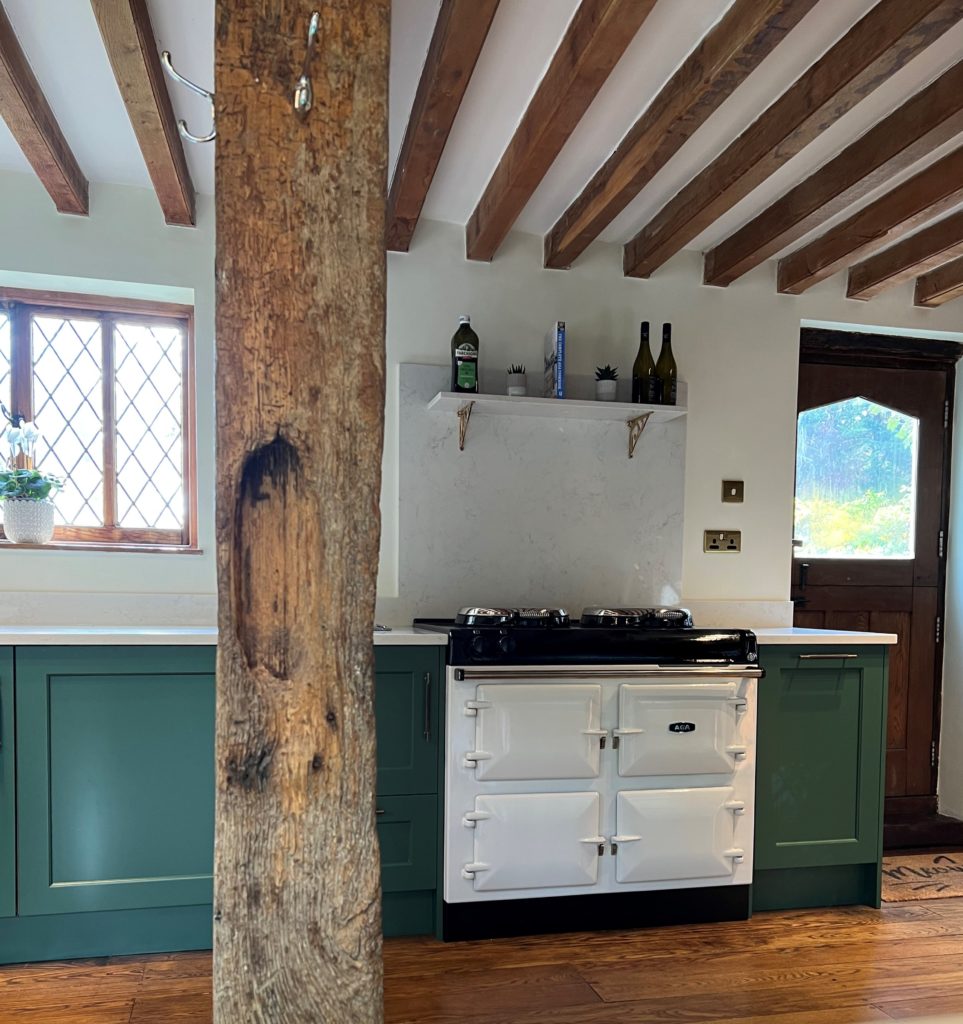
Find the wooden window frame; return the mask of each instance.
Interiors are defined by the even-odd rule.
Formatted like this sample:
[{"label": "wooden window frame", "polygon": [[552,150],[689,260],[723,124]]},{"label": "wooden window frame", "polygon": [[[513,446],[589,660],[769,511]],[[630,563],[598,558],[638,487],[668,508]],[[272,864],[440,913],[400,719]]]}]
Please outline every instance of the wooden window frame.
[{"label": "wooden window frame", "polygon": [[[101,321],[103,333],[103,357],[102,368],[104,411],[103,446],[104,500],[104,525],[99,527],[56,527],[50,547],[107,551],[182,552],[197,553],[198,543],[194,308],[181,304],[48,291],[0,288],[0,308],[11,317],[11,414],[32,420],[34,412],[31,318],[39,314],[90,319],[93,313]],[[138,323],[175,322],[185,330],[182,370],[183,529],[177,530],[120,527],[117,523],[116,426],[114,419],[114,324],[118,321]],[[0,527],[0,546],[13,548]]]}]

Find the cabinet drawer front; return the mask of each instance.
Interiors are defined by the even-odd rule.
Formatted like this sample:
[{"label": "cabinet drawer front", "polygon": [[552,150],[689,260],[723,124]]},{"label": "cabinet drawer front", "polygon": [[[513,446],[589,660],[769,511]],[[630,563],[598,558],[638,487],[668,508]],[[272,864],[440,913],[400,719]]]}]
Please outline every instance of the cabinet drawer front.
[{"label": "cabinet drawer front", "polygon": [[376,817],[381,859],[382,888],[385,893],[435,889],[437,882],[438,833],[437,828],[437,798],[433,795],[395,797],[378,797],[376,803],[377,813]]},{"label": "cabinet drawer front", "polygon": [[214,809],[213,745],[215,692],[212,651],[181,649],[36,648],[17,651],[19,910],[24,915],[204,904],[211,901]]},{"label": "cabinet drawer front", "polygon": [[766,678],[759,690],[757,769],[756,863],[758,869],[825,866],[871,862],[879,857],[883,734],[886,704],[884,654],[844,660],[801,660],[796,652],[765,653]]},{"label": "cabinet drawer front", "polygon": [[438,787],[438,735],[440,730],[439,703],[442,682],[439,671],[439,657],[436,648],[377,647],[376,652],[375,710],[377,741],[377,792],[382,795],[427,794],[436,792]]},{"label": "cabinet drawer front", "polygon": [[16,913],[16,854],[14,726],[13,648],[0,648],[0,918],[12,916]]}]

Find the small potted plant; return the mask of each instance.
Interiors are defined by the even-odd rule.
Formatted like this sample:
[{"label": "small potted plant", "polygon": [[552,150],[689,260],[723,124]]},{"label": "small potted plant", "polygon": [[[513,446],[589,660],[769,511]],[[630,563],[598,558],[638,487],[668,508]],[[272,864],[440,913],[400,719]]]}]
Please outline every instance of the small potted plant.
[{"label": "small potted plant", "polygon": [[603,367],[597,367],[595,372],[596,388],[596,400],[603,401],[615,401],[616,397],[618,374],[618,368],[607,364]]},{"label": "small potted plant", "polygon": [[0,470],[0,500],[3,504],[3,528],[7,539],[16,544],[43,544],[49,542],[54,533],[54,510],[53,495],[63,486],[60,478],[35,468],[34,459],[39,432],[33,423],[26,423],[21,419],[17,425],[3,409],[10,423],[3,435],[9,450],[8,464]]},{"label": "small potted plant", "polygon": [[510,396],[526,396],[527,392],[527,386],[526,367],[522,364],[513,364],[508,368],[507,375],[507,394]]}]

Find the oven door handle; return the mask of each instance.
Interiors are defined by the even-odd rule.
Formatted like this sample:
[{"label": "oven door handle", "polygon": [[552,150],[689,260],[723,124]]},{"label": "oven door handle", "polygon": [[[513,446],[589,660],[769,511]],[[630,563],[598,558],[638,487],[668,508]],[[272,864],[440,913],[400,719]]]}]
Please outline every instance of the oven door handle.
[{"label": "oven door handle", "polygon": [[454,668],[455,681],[495,679],[539,679],[562,680],[566,679],[633,678],[672,678],[689,679],[695,677],[763,678],[764,670],[758,667],[740,666],[625,666],[615,667],[601,665],[573,667],[494,667]]}]

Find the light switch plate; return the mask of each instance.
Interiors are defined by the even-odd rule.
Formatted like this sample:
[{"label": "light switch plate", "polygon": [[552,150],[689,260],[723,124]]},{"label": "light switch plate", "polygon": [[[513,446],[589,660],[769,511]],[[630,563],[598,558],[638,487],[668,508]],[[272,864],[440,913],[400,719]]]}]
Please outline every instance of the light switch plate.
[{"label": "light switch plate", "polygon": [[739,553],[741,549],[741,531],[725,530],[705,530],[704,535],[704,553]]},{"label": "light switch plate", "polygon": [[740,480],[724,480],[722,483],[722,499],[723,503],[742,503],[744,500],[744,482]]}]

